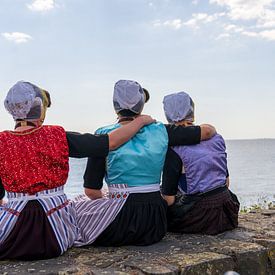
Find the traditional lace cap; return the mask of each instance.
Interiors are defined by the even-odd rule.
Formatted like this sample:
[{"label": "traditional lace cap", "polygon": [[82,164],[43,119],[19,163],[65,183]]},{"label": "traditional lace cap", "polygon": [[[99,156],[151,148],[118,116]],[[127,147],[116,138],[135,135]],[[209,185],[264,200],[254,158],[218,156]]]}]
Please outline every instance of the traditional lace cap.
[{"label": "traditional lace cap", "polygon": [[144,91],[140,84],[138,82],[130,80],[120,80],[115,84],[114,88],[113,101],[114,108],[117,113],[122,110],[129,110],[137,114],[141,113],[142,110],[144,106],[145,100],[146,100]]},{"label": "traditional lace cap", "polygon": [[166,117],[169,123],[178,122],[184,120],[193,121],[194,119],[194,105],[193,101],[189,95],[187,93],[183,92],[177,92],[179,93],[175,93],[165,96],[163,100],[163,106]]},{"label": "traditional lace cap", "polygon": [[36,120],[41,118],[44,112],[44,110],[49,104],[49,102],[45,102],[46,99],[45,92],[38,87],[29,82],[19,81],[9,90],[4,103],[5,107],[9,113],[13,116],[14,120]]}]

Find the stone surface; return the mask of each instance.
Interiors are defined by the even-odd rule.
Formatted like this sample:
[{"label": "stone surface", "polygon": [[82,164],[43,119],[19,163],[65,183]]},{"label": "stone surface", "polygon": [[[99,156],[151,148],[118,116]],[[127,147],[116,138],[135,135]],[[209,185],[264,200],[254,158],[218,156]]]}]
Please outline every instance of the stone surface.
[{"label": "stone surface", "polygon": [[239,221],[239,228],[235,230],[226,232],[216,236],[168,234],[161,242],[147,247],[138,247],[132,246],[116,248],[97,248],[93,247],[75,248],[71,249],[59,258],[42,261],[25,262],[13,261],[4,261],[0,262],[0,275],[7,274],[44,274],[51,275],[80,274],[110,275],[113,274],[123,275],[128,274],[134,275],[155,274],[189,274],[210,274],[208,275],[223,274],[229,270],[234,270],[238,272],[242,275],[250,274],[257,275],[266,274],[275,275],[275,216],[273,211],[257,211],[251,213],[241,214]]}]

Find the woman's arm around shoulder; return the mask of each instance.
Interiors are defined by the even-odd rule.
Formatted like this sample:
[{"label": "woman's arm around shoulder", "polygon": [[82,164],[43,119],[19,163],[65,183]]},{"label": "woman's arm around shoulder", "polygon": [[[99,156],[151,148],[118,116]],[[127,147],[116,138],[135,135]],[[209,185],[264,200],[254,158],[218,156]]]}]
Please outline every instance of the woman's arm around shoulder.
[{"label": "woman's arm around shoulder", "polygon": [[202,124],[200,125],[201,131],[201,141],[203,140],[207,140],[211,138],[216,134],[216,130],[215,127],[209,124]]},{"label": "woman's arm around shoulder", "polygon": [[202,140],[210,139],[212,136],[216,134],[216,129],[212,126],[207,124],[203,124],[199,126],[189,126],[187,127],[178,125],[178,126],[170,124],[169,125],[165,125],[168,134],[169,142],[169,146],[186,145],[191,145],[198,144]]},{"label": "woman's arm around shoulder", "polygon": [[128,124],[121,127],[107,134],[103,135],[95,135],[87,133],[86,134],[82,134],[74,132],[66,132],[66,135],[69,148],[69,156],[77,158],[92,157],[107,157],[109,150],[113,150],[117,148],[126,142],[130,139],[144,126],[156,122],[150,116],[144,115],[139,116],[133,121]]},{"label": "woman's arm around shoulder", "polygon": [[109,150],[114,150],[129,140],[143,127],[149,124],[156,122],[151,116],[145,115],[139,115],[139,116],[129,123],[109,133],[108,132],[109,138]]}]

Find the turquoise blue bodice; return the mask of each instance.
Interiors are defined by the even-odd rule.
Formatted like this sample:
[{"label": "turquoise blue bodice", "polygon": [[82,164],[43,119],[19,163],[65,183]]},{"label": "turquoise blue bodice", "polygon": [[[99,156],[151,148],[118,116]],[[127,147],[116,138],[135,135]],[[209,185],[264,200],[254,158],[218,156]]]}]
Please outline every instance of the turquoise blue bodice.
[{"label": "turquoise blue bodice", "polygon": [[[139,186],[159,183],[165,159],[168,143],[168,135],[165,126],[161,123],[155,123],[144,127],[130,140],[122,146],[116,150],[109,152],[106,162],[106,173],[105,180],[107,184],[127,184],[130,186]],[[97,130],[95,134],[105,134],[122,126],[119,124],[115,124],[113,125],[104,127]]]}]

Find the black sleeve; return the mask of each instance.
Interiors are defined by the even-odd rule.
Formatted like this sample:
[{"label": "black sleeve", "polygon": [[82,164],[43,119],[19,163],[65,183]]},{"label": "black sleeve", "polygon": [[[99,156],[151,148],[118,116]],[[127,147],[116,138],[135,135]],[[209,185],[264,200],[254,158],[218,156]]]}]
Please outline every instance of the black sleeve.
[{"label": "black sleeve", "polygon": [[5,194],[5,190],[2,183],[2,182],[0,177],[0,200],[4,198]]},{"label": "black sleeve", "polygon": [[190,127],[179,126],[167,124],[168,125],[165,125],[168,135],[169,141],[169,146],[186,145],[191,145],[200,143],[201,135],[201,130],[200,126],[188,126]]},{"label": "black sleeve", "polygon": [[100,158],[92,157],[88,159],[86,168],[84,176],[84,187],[86,188],[99,190],[101,189],[103,185],[103,181],[105,174],[106,158]]},{"label": "black sleeve", "polygon": [[69,148],[69,156],[72,157],[76,158],[93,157],[105,157],[108,155],[109,151],[109,139],[108,135],[95,135],[87,133],[88,134],[82,134],[74,132],[66,132],[66,135]]},{"label": "black sleeve", "polygon": [[179,180],[181,176],[182,172],[182,161],[178,155],[177,155],[170,147],[167,152],[163,171],[162,180],[162,193],[165,195],[176,195],[177,193]]}]

